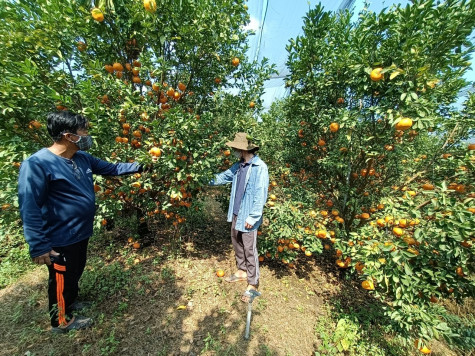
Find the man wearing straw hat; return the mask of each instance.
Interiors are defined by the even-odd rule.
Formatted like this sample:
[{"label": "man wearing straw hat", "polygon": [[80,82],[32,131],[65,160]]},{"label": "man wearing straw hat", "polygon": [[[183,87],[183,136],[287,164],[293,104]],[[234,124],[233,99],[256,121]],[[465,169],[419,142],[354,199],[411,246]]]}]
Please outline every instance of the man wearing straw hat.
[{"label": "man wearing straw hat", "polygon": [[209,185],[220,185],[232,183],[227,221],[232,223],[231,228],[231,237],[236,259],[237,272],[226,278],[227,282],[247,281],[248,285],[241,298],[243,302],[248,302],[251,297],[251,289],[257,290],[259,283],[259,265],[257,247],[257,231],[262,222],[263,208],[266,202],[269,182],[267,165],[257,156],[258,146],[252,143],[251,137],[242,132],[238,132],[233,140],[225,144],[232,148],[234,154],[239,160],[227,170],[219,174],[211,181]]}]

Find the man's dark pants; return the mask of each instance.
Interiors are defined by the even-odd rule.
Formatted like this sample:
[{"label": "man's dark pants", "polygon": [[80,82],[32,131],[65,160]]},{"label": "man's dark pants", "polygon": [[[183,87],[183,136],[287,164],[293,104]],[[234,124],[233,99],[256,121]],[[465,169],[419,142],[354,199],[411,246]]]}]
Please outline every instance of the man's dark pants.
[{"label": "man's dark pants", "polygon": [[78,283],[86,264],[87,254],[88,238],[77,243],[68,246],[58,247],[53,247],[54,251],[58,252],[60,256],[54,257],[52,265],[48,266],[49,271],[48,292],[49,302],[48,304],[52,327],[57,327],[60,325],[65,325],[73,316],[71,308],[77,297],[79,292]]}]

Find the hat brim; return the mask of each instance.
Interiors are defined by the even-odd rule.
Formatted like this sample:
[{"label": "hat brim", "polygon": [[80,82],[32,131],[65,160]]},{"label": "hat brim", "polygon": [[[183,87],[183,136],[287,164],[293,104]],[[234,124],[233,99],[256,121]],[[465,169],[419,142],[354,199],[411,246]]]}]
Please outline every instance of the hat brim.
[{"label": "hat brim", "polygon": [[254,145],[252,144],[248,146],[244,145],[240,142],[228,141],[230,142],[226,142],[226,145],[232,148],[240,149],[241,150],[250,151],[255,149],[259,149],[259,146]]}]

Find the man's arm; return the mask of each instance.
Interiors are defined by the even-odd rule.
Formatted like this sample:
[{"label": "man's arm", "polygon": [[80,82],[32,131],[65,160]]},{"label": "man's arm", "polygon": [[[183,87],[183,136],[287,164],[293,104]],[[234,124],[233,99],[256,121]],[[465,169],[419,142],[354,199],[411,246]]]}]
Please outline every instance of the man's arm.
[{"label": "man's arm", "polygon": [[239,163],[235,163],[227,170],[221,173],[216,175],[214,179],[211,180],[208,184],[212,186],[222,185],[225,184],[230,183],[233,181],[233,177],[235,173],[239,167]]},{"label": "man's arm", "polygon": [[47,177],[41,166],[35,161],[30,159],[23,162],[20,169],[18,188],[18,193],[21,218],[23,222],[24,234],[26,240],[29,245],[30,255],[36,263],[45,263],[50,264],[49,255],[52,250],[49,240],[46,238],[43,226],[44,224],[42,213],[42,208],[45,203],[47,195]]},{"label": "man's arm", "polygon": [[128,174],[136,173],[142,171],[142,166],[136,162],[132,163],[111,163],[97,158],[91,155],[87,154],[88,159],[90,160],[92,172],[93,174],[114,176],[118,176]]}]

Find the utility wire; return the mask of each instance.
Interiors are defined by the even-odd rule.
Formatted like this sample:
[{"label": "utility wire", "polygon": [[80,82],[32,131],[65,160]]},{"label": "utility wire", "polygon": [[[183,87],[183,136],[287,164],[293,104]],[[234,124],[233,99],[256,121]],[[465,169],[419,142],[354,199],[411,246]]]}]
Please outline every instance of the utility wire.
[{"label": "utility wire", "polygon": [[341,10],[343,10],[348,9],[354,5],[355,1],[356,0],[342,0],[342,1],[338,9]]},{"label": "utility wire", "polygon": [[260,29],[259,33],[259,37],[257,47],[255,56],[254,61],[257,61],[258,58],[260,53],[262,37],[263,33],[264,26],[267,14],[268,4],[268,0],[264,0],[263,3],[263,9],[262,13]]}]

